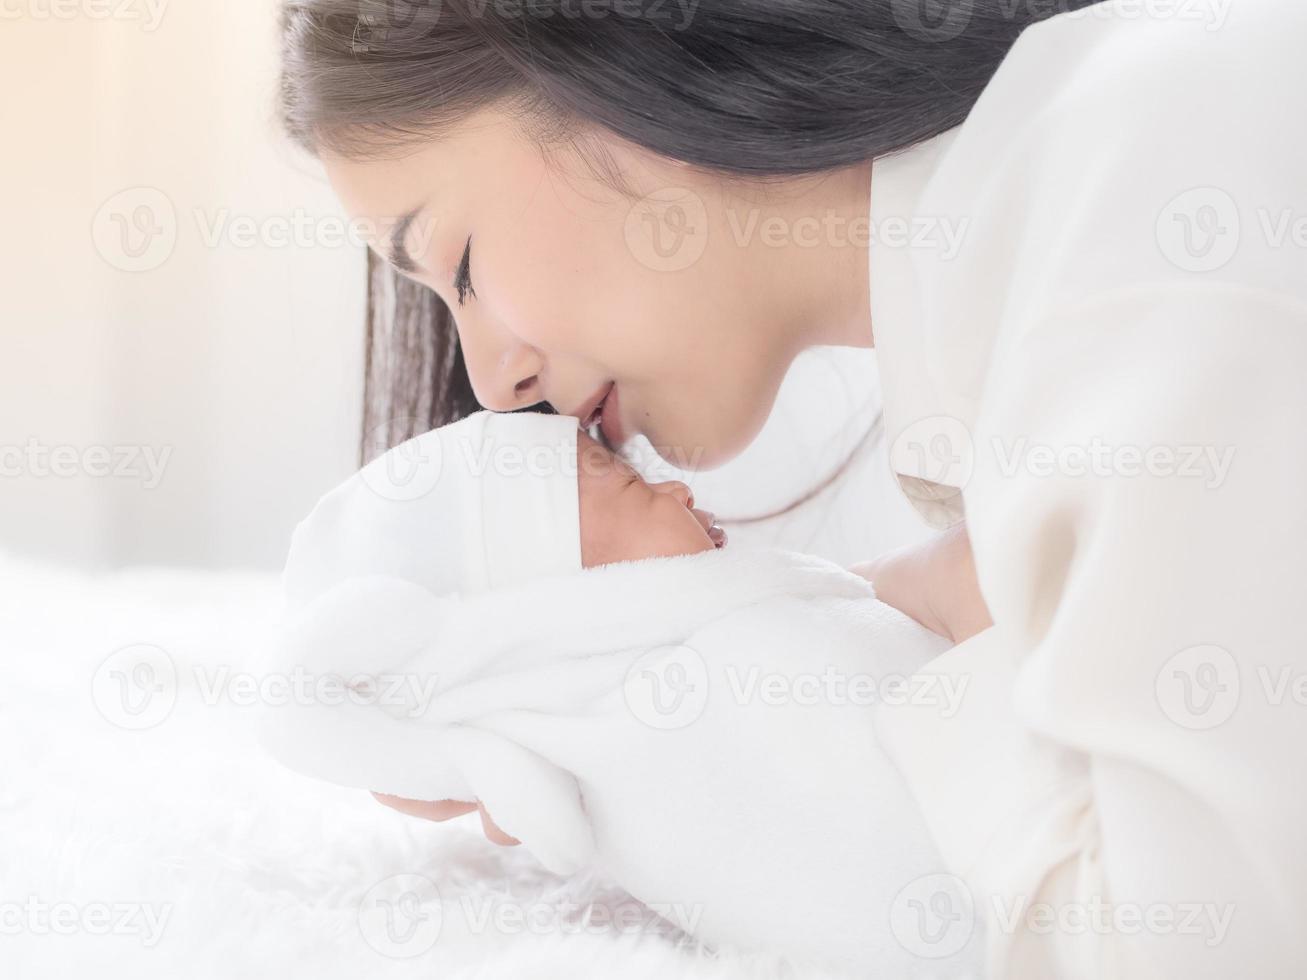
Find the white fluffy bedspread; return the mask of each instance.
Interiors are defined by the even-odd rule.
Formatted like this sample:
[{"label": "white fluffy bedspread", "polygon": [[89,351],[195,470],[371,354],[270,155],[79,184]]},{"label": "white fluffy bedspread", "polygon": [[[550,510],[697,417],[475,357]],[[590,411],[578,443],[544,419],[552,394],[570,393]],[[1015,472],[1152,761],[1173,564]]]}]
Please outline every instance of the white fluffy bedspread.
[{"label": "white fluffy bedspread", "polygon": [[[830,976],[772,960],[706,954],[622,893],[598,881],[563,881],[541,870],[526,852],[490,846],[469,817],[443,826],[403,817],[356,793],[297,777],[266,759],[252,742],[245,682],[265,630],[277,613],[278,587],[274,576],[143,571],[96,578],[25,566],[0,556],[0,961],[0,976],[18,978],[437,978],[451,980],[509,977],[723,980]],[[117,696],[123,677],[112,674],[134,659],[114,652],[137,645],[157,646],[155,675],[156,699],[139,715],[126,714]]]}]

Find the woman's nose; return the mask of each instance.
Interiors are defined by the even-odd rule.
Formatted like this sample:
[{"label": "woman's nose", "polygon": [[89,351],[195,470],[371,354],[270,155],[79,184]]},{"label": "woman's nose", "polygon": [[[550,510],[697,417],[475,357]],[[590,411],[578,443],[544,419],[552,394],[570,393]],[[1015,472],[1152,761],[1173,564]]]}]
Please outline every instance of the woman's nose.
[{"label": "woman's nose", "polygon": [[680,481],[666,481],[651,486],[657,492],[673,495],[684,507],[692,508],[694,501],[692,492],[686,484]]},{"label": "woman's nose", "polygon": [[467,328],[461,325],[458,332],[466,366],[473,391],[482,407],[493,411],[504,412],[525,408],[545,400],[539,381],[539,375],[544,365],[540,351],[505,333],[494,337],[493,330],[477,327]]}]

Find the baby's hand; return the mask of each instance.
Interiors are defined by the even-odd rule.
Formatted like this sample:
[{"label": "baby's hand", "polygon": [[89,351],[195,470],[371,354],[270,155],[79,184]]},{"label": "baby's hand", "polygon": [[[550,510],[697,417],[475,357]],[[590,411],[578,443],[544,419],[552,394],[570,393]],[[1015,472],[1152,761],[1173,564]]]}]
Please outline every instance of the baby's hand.
[{"label": "baby's hand", "polygon": [[506,833],[496,825],[482,804],[448,800],[442,801],[418,801],[374,792],[372,795],[383,804],[405,814],[435,821],[443,821],[475,811],[479,812],[485,836],[493,843],[505,846],[513,846],[521,843]]},{"label": "baby's hand", "polygon": [[957,525],[924,544],[902,549],[880,558],[854,566],[850,569],[872,583],[879,598],[936,633],[958,644],[992,625],[992,620],[979,588],[969,539],[964,525]]}]

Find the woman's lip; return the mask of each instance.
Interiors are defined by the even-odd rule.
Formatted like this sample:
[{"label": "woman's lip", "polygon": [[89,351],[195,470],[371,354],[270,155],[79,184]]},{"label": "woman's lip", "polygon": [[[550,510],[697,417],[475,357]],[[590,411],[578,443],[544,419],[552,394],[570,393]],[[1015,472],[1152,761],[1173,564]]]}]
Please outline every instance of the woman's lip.
[{"label": "woman's lip", "polygon": [[580,421],[581,429],[590,429],[598,419],[598,414],[610,392],[614,389],[615,383],[609,382],[603,386],[574,413]]},{"label": "woman's lip", "polygon": [[600,404],[599,424],[608,444],[615,449],[620,447],[626,442],[626,433],[620,418],[620,411],[619,392],[614,382]]}]

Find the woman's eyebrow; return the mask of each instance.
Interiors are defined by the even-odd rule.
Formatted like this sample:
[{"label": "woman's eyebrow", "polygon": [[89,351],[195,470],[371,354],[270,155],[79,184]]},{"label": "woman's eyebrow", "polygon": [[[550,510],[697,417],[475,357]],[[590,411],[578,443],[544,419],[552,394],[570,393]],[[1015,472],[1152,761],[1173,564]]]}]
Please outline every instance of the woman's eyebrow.
[{"label": "woman's eyebrow", "polygon": [[422,209],[421,205],[403,215],[395,224],[390,235],[389,261],[402,273],[411,273],[419,271],[409,252],[406,241],[410,229]]}]

